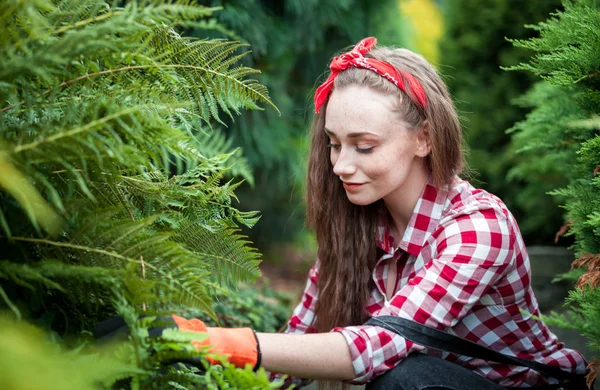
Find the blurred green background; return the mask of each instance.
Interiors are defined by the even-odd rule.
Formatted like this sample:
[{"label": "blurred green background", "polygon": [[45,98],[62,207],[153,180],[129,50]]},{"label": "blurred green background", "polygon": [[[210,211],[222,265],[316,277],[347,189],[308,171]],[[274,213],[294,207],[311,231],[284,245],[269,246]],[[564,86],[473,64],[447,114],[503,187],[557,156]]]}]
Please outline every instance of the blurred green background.
[{"label": "blurred green background", "polygon": [[[379,44],[406,47],[423,55],[438,68],[448,85],[457,105],[466,136],[473,183],[503,198],[517,219],[528,245],[553,245],[555,235],[563,223],[563,211],[558,206],[561,200],[545,193],[566,183],[561,177],[550,176],[532,186],[511,169],[519,157],[511,146],[508,130],[527,113],[527,109],[513,102],[533,84],[536,76],[526,72],[508,72],[500,68],[515,65],[527,60],[532,52],[515,46],[505,38],[522,39],[536,36],[536,31],[524,26],[546,20],[550,13],[562,7],[559,0],[526,1],[496,0],[483,3],[473,0],[385,0],[374,2],[363,0],[284,0],[280,1],[242,0],[220,1],[202,1],[206,5],[224,7],[216,16],[225,29],[212,31],[212,36],[241,40],[250,44],[252,56],[246,57],[252,66],[263,71],[258,80],[267,86],[282,115],[272,110],[248,112],[228,125],[226,132],[249,161],[255,176],[254,185],[246,184],[238,190],[242,210],[261,210],[262,219],[254,228],[246,232],[264,255],[263,269],[278,284],[278,277],[303,279],[308,265],[314,261],[315,243],[311,234],[305,230],[303,201],[307,148],[307,132],[313,116],[312,96],[316,87],[326,77],[330,58],[367,36],[376,36]],[[570,240],[563,238],[562,245],[569,246]]]}]

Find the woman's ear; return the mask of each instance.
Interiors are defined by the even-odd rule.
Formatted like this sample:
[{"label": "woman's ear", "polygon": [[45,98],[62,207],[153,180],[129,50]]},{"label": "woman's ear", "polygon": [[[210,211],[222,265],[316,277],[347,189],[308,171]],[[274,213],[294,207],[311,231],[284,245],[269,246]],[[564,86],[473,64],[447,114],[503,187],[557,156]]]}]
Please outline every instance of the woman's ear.
[{"label": "woman's ear", "polygon": [[431,142],[429,129],[429,125],[427,120],[425,120],[419,129],[417,133],[417,147],[415,151],[415,155],[423,158],[427,156],[431,151]]}]

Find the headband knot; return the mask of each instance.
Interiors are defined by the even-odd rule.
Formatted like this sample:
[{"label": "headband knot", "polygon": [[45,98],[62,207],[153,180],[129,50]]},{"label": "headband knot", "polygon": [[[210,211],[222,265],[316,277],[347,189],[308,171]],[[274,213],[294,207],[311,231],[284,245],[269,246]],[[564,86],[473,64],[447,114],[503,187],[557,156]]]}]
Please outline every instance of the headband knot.
[{"label": "headband knot", "polygon": [[330,65],[330,70],[333,72],[339,72],[346,69],[351,66],[352,62],[358,58],[362,57],[362,54],[357,52],[348,52],[334,58]]},{"label": "headband knot", "polygon": [[[427,105],[425,93],[421,85],[417,79],[409,73],[402,71],[398,71],[389,63],[371,58],[364,57],[377,43],[376,38],[372,37],[362,39],[351,51],[335,57],[330,64],[331,73],[325,82],[317,88],[314,99],[316,113],[319,113],[320,109],[327,99],[333,87],[334,80],[339,73],[351,67],[355,67],[367,69],[377,73],[391,82],[410,96],[417,105],[423,108]],[[405,78],[409,86],[410,92],[406,90],[404,80]]]},{"label": "headband knot", "polygon": [[372,47],[374,47],[377,42],[376,38],[370,37],[362,40],[357,44],[354,47],[350,52],[345,53],[338,56],[334,57],[329,67],[332,72],[339,72],[347,69],[352,66],[356,66],[353,64],[358,61],[365,61],[364,54],[370,51]]}]

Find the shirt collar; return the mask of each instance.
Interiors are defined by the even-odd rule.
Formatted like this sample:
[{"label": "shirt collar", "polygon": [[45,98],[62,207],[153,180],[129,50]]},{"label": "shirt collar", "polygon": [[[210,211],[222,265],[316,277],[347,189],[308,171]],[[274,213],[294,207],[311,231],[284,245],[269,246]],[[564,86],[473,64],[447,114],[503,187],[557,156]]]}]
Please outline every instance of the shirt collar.
[{"label": "shirt collar", "polygon": [[434,186],[430,177],[416,204],[409,222],[400,242],[396,244],[391,230],[389,214],[385,209],[379,216],[376,238],[378,246],[386,253],[393,255],[398,247],[414,256],[418,256],[426,242],[429,235],[435,231],[439,224],[448,193],[447,189],[439,189]]}]

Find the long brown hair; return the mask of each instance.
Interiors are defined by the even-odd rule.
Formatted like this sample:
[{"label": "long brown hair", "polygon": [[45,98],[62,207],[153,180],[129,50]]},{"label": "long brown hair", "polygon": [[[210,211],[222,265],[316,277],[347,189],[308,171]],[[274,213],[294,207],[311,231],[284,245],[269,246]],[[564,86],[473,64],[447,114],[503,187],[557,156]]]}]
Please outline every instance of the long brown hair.
[{"label": "long brown hair", "polygon": [[[326,103],[315,117],[311,130],[311,143],[308,169],[307,192],[307,225],[315,230],[317,238],[319,271],[315,326],[319,332],[328,332],[334,327],[362,324],[366,319],[365,305],[374,286],[371,276],[375,264],[379,256],[375,235],[379,215],[384,206],[381,200],[366,206],[356,206],[349,201],[339,179],[333,172],[328,149],[329,140],[324,130]],[[396,109],[410,129],[420,129],[426,121],[432,149],[425,161],[431,172],[434,185],[440,187],[450,184],[455,176],[461,173],[465,165],[462,144],[462,132],[454,105],[444,83],[435,70],[423,57],[405,49],[376,47],[364,56],[388,62],[398,69],[408,72],[418,79],[425,91],[428,105],[423,109],[417,107],[408,95],[390,82],[372,71],[358,68],[351,68],[340,73],[335,80],[333,91],[351,85],[361,85],[397,97]]]}]

